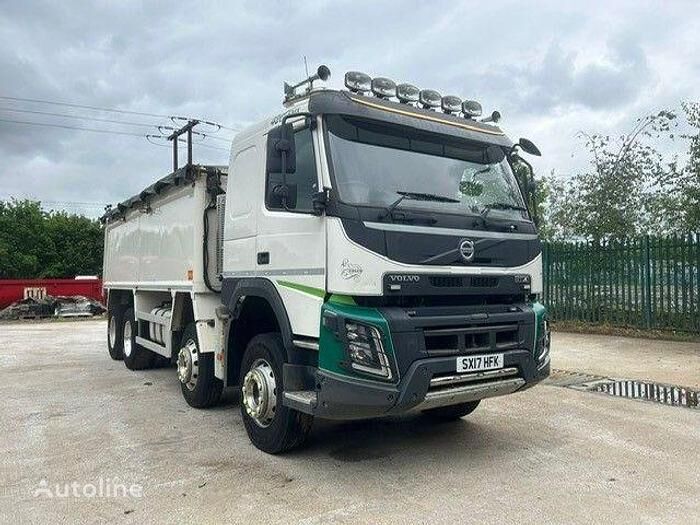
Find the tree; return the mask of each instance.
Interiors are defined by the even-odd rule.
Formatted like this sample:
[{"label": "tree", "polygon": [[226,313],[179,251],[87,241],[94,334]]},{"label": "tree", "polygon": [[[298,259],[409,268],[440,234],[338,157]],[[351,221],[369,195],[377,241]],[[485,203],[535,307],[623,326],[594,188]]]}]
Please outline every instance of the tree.
[{"label": "tree", "polygon": [[80,274],[99,275],[102,267],[103,233],[99,221],[76,215],[71,215],[64,212],[43,212],[39,202],[27,200],[0,201],[0,278],[73,277]]},{"label": "tree", "polygon": [[669,229],[669,216],[659,212],[662,197],[668,195],[668,184],[675,179],[677,159],[668,162],[656,148],[654,142],[663,137],[673,138],[671,131],[675,124],[676,114],[665,110],[640,119],[629,133],[616,138],[605,135],[578,132],[591,156],[591,163],[588,169],[566,180],[552,176],[547,182],[548,197],[546,218],[551,238],[585,238],[597,243],[604,239],[617,239],[651,231],[661,231]]}]

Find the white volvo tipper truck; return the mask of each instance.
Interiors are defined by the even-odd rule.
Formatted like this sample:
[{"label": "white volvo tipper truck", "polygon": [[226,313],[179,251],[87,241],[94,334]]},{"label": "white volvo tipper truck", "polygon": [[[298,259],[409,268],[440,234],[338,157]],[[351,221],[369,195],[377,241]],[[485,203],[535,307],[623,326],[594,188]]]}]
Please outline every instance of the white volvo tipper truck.
[{"label": "white volvo tipper truck", "polygon": [[459,418],[475,410],[481,399],[518,392],[535,384],[549,375],[549,334],[545,309],[537,300],[542,291],[541,246],[533,219],[531,170],[518,151],[540,154],[525,138],[514,144],[495,123],[499,114],[480,120],[480,104],[351,71],[345,76],[346,91],[315,88],[313,82],[330,74],[323,65],[315,76],[295,86],[285,85],[285,111],[238,134],[232,143],[229,167],[187,164],[105,213],[104,285],[108,296],[108,345],[111,356],[133,370],[174,363],[186,402],[199,409],[216,404],[224,387],[240,387],[242,418],[251,441],[264,452],[278,453],[303,443],[314,417],[337,419],[369,418],[418,410],[437,418]]}]

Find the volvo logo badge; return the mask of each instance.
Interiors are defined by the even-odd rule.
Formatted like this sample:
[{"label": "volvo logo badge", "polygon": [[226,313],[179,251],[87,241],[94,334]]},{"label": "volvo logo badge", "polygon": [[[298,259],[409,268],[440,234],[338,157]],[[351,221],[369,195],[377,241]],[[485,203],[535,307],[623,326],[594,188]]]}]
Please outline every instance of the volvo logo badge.
[{"label": "volvo logo badge", "polygon": [[470,262],[474,259],[475,253],[475,246],[474,242],[468,239],[465,239],[460,242],[459,247],[459,252],[464,261]]}]

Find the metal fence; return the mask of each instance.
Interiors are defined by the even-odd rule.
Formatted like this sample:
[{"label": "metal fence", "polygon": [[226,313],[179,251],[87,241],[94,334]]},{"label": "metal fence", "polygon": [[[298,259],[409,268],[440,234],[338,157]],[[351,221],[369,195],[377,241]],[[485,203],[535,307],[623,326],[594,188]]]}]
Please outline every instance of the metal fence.
[{"label": "metal fence", "polygon": [[662,238],[648,236],[596,244],[554,242],[545,244],[543,253],[544,299],[553,320],[579,321],[649,329],[675,330],[700,334],[700,233]]}]

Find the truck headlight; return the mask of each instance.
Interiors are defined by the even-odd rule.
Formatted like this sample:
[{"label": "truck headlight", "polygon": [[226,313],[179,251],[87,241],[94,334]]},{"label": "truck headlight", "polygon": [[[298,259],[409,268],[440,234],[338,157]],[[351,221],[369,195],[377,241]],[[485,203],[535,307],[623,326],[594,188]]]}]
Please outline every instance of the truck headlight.
[{"label": "truck headlight", "polygon": [[358,322],[351,321],[347,321],[345,325],[347,344],[347,350],[350,360],[350,364],[353,369],[387,379],[392,379],[392,372],[387,355],[382,344],[382,335],[378,328]]}]

